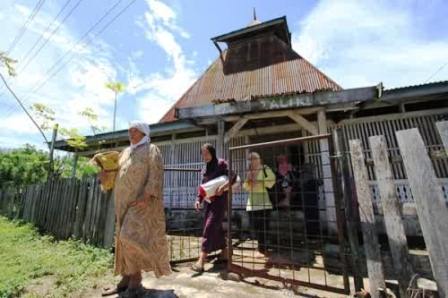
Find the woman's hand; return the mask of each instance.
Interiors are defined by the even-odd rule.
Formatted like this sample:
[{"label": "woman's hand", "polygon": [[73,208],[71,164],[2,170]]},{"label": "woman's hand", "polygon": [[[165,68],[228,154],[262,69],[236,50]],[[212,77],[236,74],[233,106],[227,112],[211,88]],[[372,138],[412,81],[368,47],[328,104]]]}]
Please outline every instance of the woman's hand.
[{"label": "woman's hand", "polygon": [[194,206],[197,213],[198,212],[199,212],[201,208],[201,204],[198,200],[196,201],[195,202]]},{"label": "woman's hand", "polygon": [[217,190],[215,194],[216,196],[220,196],[226,191],[227,191],[230,185],[230,181],[229,181],[225,183],[224,184],[217,188]]},{"label": "woman's hand", "polygon": [[105,180],[107,176],[107,172],[105,170],[101,170],[98,174],[98,177],[101,183],[103,183]]},{"label": "woman's hand", "polygon": [[140,209],[146,209],[144,208],[148,207],[148,203],[144,200],[137,200],[133,201],[129,204],[131,208],[132,207],[136,207]]},{"label": "woman's hand", "polygon": [[225,190],[223,186],[225,185],[222,185],[218,187],[215,194],[217,196],[221,196],[224,192]]}]

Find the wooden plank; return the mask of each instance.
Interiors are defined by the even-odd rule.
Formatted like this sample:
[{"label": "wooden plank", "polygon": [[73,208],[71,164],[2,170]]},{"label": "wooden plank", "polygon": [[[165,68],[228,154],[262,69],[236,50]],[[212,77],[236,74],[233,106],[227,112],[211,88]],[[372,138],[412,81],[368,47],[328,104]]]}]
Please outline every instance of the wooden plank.
[{"label": "wooden plank", "polygon": [[63,180],[61,179],[62,180],[58,180],[58,188],[54,195],[54,203],[53,207],[54,213],[54,219],[55,217],[54,225],[52,229],[53,233],[55,234],[58,239],[61,239],[61,230],[62,222],[64,214],[63,215],[64,209],[64,205],[65,201],[63,196],[65,196],[65,185]]},{"label": "wooden plank", "polygon": [[[440,121],[436,122],[436,125],[438,133],[442,141],[442,143],[445,149],[445,152],[448,156],[448,121]],[[445,174],[447,173],[448,165],[448,161],[445,159],[439,161],[442,164],[443,168],[443,173]]]},{"label": "wooden plank", "polygon": [[60,180],[57,180],[55,184],[55,188],[53,192],[52,193],[52,201],[50,206],[51,208],[51,224],[49,227],[49,231],[58,238],[59,222],[59,221],[61,217],[59,216],[61,211],[61,202],[59,199],[59,194],[62,193],[62,184]]},{"label": "wooden plank", "polygon": [[45,210],[45,216],[44,227],[46,231],[51,232],[52,225],[53,219],[54,221],[53,212],[53,208],[54,204],[53,203],[54,199],[54,195],[57,184],[55,180],[50,181],[50,188],[48,194],[48,199],[46,203]]},{"label": "wooden plank", "polygon": [[377,98],[378,92],[376,85],[371,87],[349,89],[333,92],[335,91],[302,94],[289,96],[283,96],[262,98],[255,101],[240,101],[231,103],[213,104],[186,108],[176,109],[176,116],[180,119],[195,119],[201,117],[213,117],[251,112],[255,112],[272,111],[285,109],[309,107],[322,105],[339,104],[350,102],[357,102],[365,100],[372,100]]},{"label": "wooden plank", "polygon": [[74,235],[76,227],[76,223],[77,217],[76,218],[77,212],[77,207],[79,194],[81,191],[82,185],[82,181],[78,180],[75,180],[75,190],[72,197],[72,207],[71,216],[70,223],[71,221],[70,234],[69,232],[70,237],[74,237]]},{"label": "wooden plank", "polygon": [[108,194],[107,205],[107,210],[105,224],[105,228],[103,244],[105,248],[111,248],[113,244],[114,240],[115,222],[114,198],[113,193],[112,192]]},{"label": "wooden plank", "polygon": [[68,194],[69,189],[69,185],[68,181],[65,179],[60,181],[61,185],[60,192],[59,192],[57,197],[57,201],[60,207],[59,211],[57,214],[59,218],[57,230],[58,235],[59,239],[65,239],[64,233],[66,220],[67,216],[67,205],[69,198],[69,192]]},{"label": "wooden plank", "polygon": [[318,129],[314,124],[310,122],[301,115],[295,112],[289,112],[288,115],[288,117],[295,121],[298,125],[305,129],[313,135],[318,135],[319,133]]},{"label": "wooden plank", "polygon": [[358,230],[356,224],[358,221],[353,211],[353,203],[352,205],[353,198],[351,188],[351,184],[349,180],[350,174],[348,168],[348,164],[345,159],[345,147],[341,138],[342,129],[339,129],[332,132],[335,151],[339,165],[340,174],[343,180],[340,181],[342,196],[342,200],[344,205],[345,216],[347,229],[347,233],[351,251],[351,255],[350,259],[353,272],[355,290],[359,291],[364,288],[361,268],[363,267],[362,263],[361,252],[359,246]]},{"label": "wooden plank", "polygon": [[90,179],[90,187],[88,193],[88,197],[86,213],[85,219],[84,223],[83,236],[84,241],[92,241],[91,236],[93,212],[93,209],[95,205],[95,194],[94,196],[96,189],[95,185],[95,181],[94,179]]},{"label": "wooden plank", "polygon": [[101,191],[100,186],[97,179],[96,181],[95,181],[94,203],[93,216],[91,224],[91,230],[93,243],[95,243],[95,245],[98,245],[98,236],[99,228],[98,230],[99,224],[100,215],[101,207]]},{"label": "wooden plank", "polygon": [[101,212],[99,232],[98,239],[99,244],[103,247],[105,247],[104,243],[106,228],[106,224],[108,208],[108,203],[110,199],[110,192],[108,192],[102,194]]},{"label": "wooden plank", "polygon": [[406,236],[399,203],[395,190],[394,179],[387,150],[387,145],[384,136],[371,136],[369,140],[370,145],[374,162],[374,168],[380,194],[385,224],[395,272],[399,284],[400,294],[401,297],[406,297],[406,291],[413,274],[413,269],[410,260]]},{"label": "wooden plank", "polygon": [[76,189],[77,185],[76,184],[76,179],[71,178],[73,179],[67,179],[66,182],[68,184],[67,195],[66,194],[67,205],[65,213],[64,222],[63,236],[65,240],[71,236],[72,217],[73,208],[73,201],[74,193]]},{"label": "wooden plank", "polygon": [[29,222],[31,222],[35,224],[35,216],[37,201],[38,196],[39,198],[40,189],[41,185],[36,185],[38,184],[34,185],[33,184],[30,195],[32,201],[30,213]]},{"label": "wooden plank", "polygon": [[33,186],[29,186],[25,188],[22,194],[22,205],[23,210],[22,219],[28,222],[29,222],[31,206],[31,193],[30,188]]},{"label": "wooden plank", "polygon": [[102,211],[103,199],[103,195],[99,186],[98,184],[97,190],[95,193],[96,199],[95,197],[96,202],[95,213],[95,219],[93,223],[93,235],[94,243],[98,246],[102,244],[102,241],[101,232],[103,229],[101,219],[102,221]]},{"label": "wooden plank", "polygon": [[66,202],[65,217],[64,215],[62,234],[64,239],[66,239],[71,236],[70,235],[70,228],[71,224],[70,220],[72,208],[72,199],[74,187],[74,184],[75,180],[73,179],[68,179],[66,180],[67,188],[65,198]]},{"label": "wooden plank", "polygon": [[235,136],[240,130],[248,121],[249,120],[245,118],[241,118],[238,122],[234,124],[231,128],[225,135],[225,143],[229,142],[229,140]]},{"label": "wooden plank", "polygon": [[440,137],[445,148],[447,154],[448,156],[448,121],[440,121],[435,123],[438,130]]},{"label": "wooden plank", "polygon": [[90,220],[90,214],[92,198],[91,194],[93,187],[92,183],[92,179],[88,179],[86,187],[86,197],[84,214],[81,232],[81,236],[84,242],[88,240],[87,234],[88,236],[88,228],[89,228],[88,224]]},{"label": "wooden plank", "polygon": [[418,129],[410,129],[397,132],[396,134],[401,153],[413,196],[417,206],[417,212],[423,234],[428,250],[434,277],[437,283],[440,297],[448,297],[448,262],[445,262],[448,258],[448,212],[444,198],[422,138],[419,133]]},{"label": "wooden plank", "polygon": [[75,239],[81,239],[82,237],[82,229],[83,225],[86,206],[87,194],[87,181],[86,179],[82,181],[81,181],[77,199],[75,221],[73,234]]},{"label": "wooden plank", "polygon": [[368,176],[361,141],[359,140],[350,140],[350,146],[351,158],[358,202],[359,206],[358,206],[360,215],[362,232],[363,232],[364,248],[366,254],[368,274],[370,287],[370,292],[372,297],[376,298],[380,297],[379,293],[379,289],[385,289],[385,283],[383,266],[381,260],[381,256],[375,224],[374,211],[373,212],[372,198],[368,183]]}]

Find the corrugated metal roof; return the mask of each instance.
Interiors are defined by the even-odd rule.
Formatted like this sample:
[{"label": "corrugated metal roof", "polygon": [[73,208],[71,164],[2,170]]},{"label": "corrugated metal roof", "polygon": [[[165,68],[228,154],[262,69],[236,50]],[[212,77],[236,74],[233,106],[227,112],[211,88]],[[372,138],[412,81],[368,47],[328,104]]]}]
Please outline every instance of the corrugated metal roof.
[{"label": "corrugated metal roof", "polygon": [[432,82],[420,84],[406,86],[396,87],[388,89],[383,90],[385,91],[390,92],[400,91],[404,89],[409,89],[425,87],[430,87],[447,85],[448,84],[448,80],[444,81],[442,81]]},{"label": "corrugated metal roof", "polygon": [[228,49],[222,53],[222,57],[218,57],[204,73],[162,118],[160,122],[169,122],[175,120],[175,109],[179,108],[197,106],[214,103],[219,103],[233,101],[242,101],[253,100],[260,97],[266,97],[285,94],[308,93],[324,90],[342,90],[340,86],[299,55],[273,32],[263,32],[252,37],[230,44]]}]

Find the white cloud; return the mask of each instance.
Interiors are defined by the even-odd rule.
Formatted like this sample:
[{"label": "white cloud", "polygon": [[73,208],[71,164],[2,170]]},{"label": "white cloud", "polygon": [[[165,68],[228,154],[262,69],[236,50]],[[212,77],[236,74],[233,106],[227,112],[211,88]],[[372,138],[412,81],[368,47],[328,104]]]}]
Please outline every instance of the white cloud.
[{"label": "white cloud", "polygon": [[[293,35],[293,46],[297,52],[308,59],[345,88],[355,87],[376,84],[382,80],[387,87],[403,86],[422,83],[439,67],[448,61],[448,39],[435,41],[422,40],[417,33],[416,16],[411,6],[404,3],[394,3],[387,1],[332,1],[326,0],[319,2],[309,15],[301,22],[299,31]],[[448,80],[448,68],[436,75],[432,80]]]},{"label": "white cloud", "polygon": [[[48,70],[78,42],[78,34],[64,24],[60,28],[31,64],[25,70],[21,71],[24,64],[23,57],[53,19],[59,7],[44,6],[28,28],[20,41],[9,55],[20,61],[17,65],[18,76],[14,78],[7,78],[11,86],[28,107],[36,102],[46,104],[56,112],[56,121],[66,128],[76,128],[86,134],[91,134],[90,125],[87,120],[82,118],[79,114],[85,107],[91,107],[97,112],[99,121],[97,125],[111,127],[112,119],[113,93],[104,87],[106,82],[117,80],[117,67],[111,56],[109,45],[98,38],[93,39],[91,45],[79,45],[61,61],[70,61],[38,91],[33,91],[34,87],[40,84],[49,75]],[[0,22],[2,29],[2,37],[0,41],[0,49],[7,49],[28,16],[30,9],[26,6],[5,4],[4,17]],[[31,134],[37,132],[25,114],[18,108],[2,108],[0,112],[0,129],[8,128],[9,137],[2,133],[2,138],[13,138],[13,133],[22,134],[27,133]],[[3,101],[13,102],[13,98],[6,92],[0,96]],[[36,133],[34,143],[41,137]],[[28,140],[20,139],[21,144]]]},{"label": "white cloud", "polygon": [[147,76],[143,77],[137,72],[130,73],[128,78],[129,82],[129,92],[133,94],[140,94],[137,98],[137,102],[139,106],[139,116],[146,121],[153,123],[158,121],[167,111],[178,98],[190,87],[197,75],[192,66],[192,62],[188,60],[178,40],[179,36],[186,39],[190,35],[177,25],[177,16],[174,10],[161,1],[155,0],[147,0],[148,10],[145,14],[145,20],[137,23],[145,30],[145,36],[151,41],[157,44],[166,54],[169,64],[165,71],[153,73]]}]

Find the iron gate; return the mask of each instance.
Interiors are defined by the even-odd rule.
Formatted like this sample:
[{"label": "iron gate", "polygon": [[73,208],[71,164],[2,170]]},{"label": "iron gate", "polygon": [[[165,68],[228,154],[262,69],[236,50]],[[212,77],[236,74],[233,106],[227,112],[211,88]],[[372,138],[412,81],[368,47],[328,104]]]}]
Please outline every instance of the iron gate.
[{"label": "iron gate", "polygon": [[[331,134],[289,139],[229,148],[229,169],[241,177],[242,186],[229,191],[227,239],[229,250],[228,270],[246,277],[256,276],[289,284],[295,284],[347,294],[350,290],[347,269],[347,261],[348,249],[345,243],[343,228],[344,215],[341,209],[341,196],[338,189],[340,179],[333,154]],[[248,175],[248,157],[251,152],[257,152],[263,161],[264,165],[255,176]],[[273,173],[275,178],[270,179]]]}]

